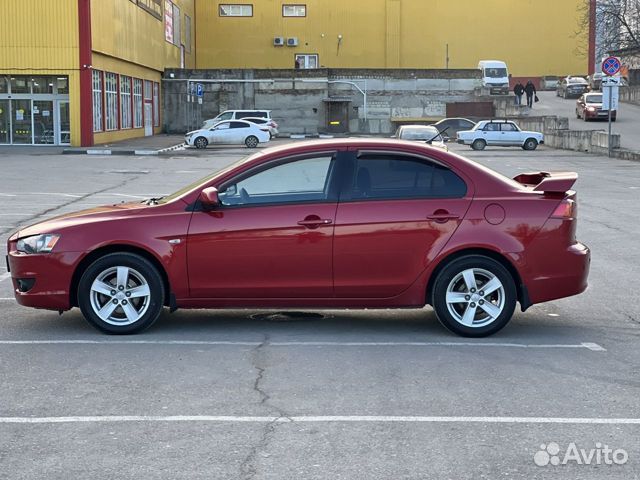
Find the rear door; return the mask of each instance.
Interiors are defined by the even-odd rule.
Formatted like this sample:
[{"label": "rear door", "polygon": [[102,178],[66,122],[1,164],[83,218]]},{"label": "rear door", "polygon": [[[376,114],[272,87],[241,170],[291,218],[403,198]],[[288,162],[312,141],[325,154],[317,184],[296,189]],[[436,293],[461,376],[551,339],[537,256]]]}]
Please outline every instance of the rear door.
[{"label": "rear door", "polygon": [[249,135],[251,129],[250,129],[248,124],[244,122],[232,121],[230,124],[229,138],[228,136],[229,143],[238,144],[243,143],[245,138]]},{"label": "rear door", "polygon": [[500,144],[503,145],[522,145],[523,141],[521,132],[519,130],[516,125],[511,122],[507,122],[500,124],[500,137],[501,135]]},{"label": "rear door", "polygon": [[500,127],[498,123],[490,123],[485,124],[482,134],[482,138],[486,141],[487,145],[500,145]]},{"label": "rear door", "polygon": [[351,152],[349,172],[345,177],[336,216],[334,239],[334,288],[337,298],[358,298],[395,297],[411,286],[443,247],[462,221],[470,204],[473,192],[458,175],[449,169],[427,159],[393,152]]}]

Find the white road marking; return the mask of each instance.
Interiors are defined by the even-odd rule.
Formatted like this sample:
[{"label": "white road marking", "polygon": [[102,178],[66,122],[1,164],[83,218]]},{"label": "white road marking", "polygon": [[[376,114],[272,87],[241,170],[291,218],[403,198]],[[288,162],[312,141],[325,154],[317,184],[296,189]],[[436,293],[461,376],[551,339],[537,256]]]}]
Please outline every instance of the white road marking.
[{"label": "white road marking", "polygon": [[[269,342],[263,345],[274,347],[309,346],[364,347],[429,347],[433,346],[458,347],[482,347],[505,348],[540,348],[544,349],[553,348],[563,348],[576,349],[583,348],[593,351],[606,352],[605,348],[596,343],[566,344],[529,344],[489,342],[344,342],[296,341],[294,342]],[[66,339],[52,340],[0,340],[0,345],[45,345],[49,344],[104,345],[174,345],[249,346],[254,347],[264,344],[258,341],[177,340],[102,340],[80,339],[76,340]]]},{"label": "white road marking", "polygon": [[16,299],[12,297],[3,297],[5,298],[0,298],[0,301],[13,301]]},{"label": "white road marking", "polygon": [[267,416],[235,416],[187,415],[165,416],[141,415],[115,415],[111,416],[60,416],[38,417],[0,417],[0,424],[44,424],[67,423],[116,423],[139,422],[207,422],[230,423],[336,423],[340,422],[353,423],[471,423],[494,424],[576,424],[599,425],[640,425],[640,418],[539,417],[488,417],[436,416],[361,416],[357,415],[343,416],[293,416],[289,417]]},{"label": "white road marking", "polygon": [[1,282],[10,278],[11,278],[11,274],[9,272],[5,272],[7,273],[0,274],[0,282]]}]

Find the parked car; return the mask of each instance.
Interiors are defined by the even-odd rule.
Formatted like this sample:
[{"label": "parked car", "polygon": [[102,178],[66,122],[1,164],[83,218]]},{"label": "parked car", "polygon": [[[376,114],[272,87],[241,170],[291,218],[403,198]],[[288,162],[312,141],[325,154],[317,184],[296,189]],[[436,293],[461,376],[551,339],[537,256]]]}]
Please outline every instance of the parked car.
[{"label": "parked car", "polygon": [[588,81],[581,77],[565,77],[560,83],[556,91],[556,95],[565,98],[576,98],[588,91],[589,87]]},{"label": "parked car", "polygon": [[398,128],[394,137],[402,140],[419,141],[426,142],[432,145],[445,150],[448,151],[448,148],[443,138],[440,134],[438,129],[434,126],[420,125],[403,125]]},{"label": "parked car", "polygon": [[185,134],[185,143],[190,146],[194,146],[199,149],[204,149],[210,144],[243,144],[250,148],[256,148],[261,143],[269,142],[270,136],[269,131],[264,131],[256,124],[243,120],[236,120],[232,121],[223,121],[216,124],[210,128],[192,131]]},{"label": "parked car", "polygon": [[[579,98],[576,103],[576,118],[580,119],[581,118],[586,121],[600,119],[608,120],[608,111],[603,109],[603,93],[586,93]],[[616,121],[617,115],[617,111],[612,109],[611,116],[612,121]]]},{"label": "parked car", "polygon": [[272,119],[271,110],[226,110],[215,117],[204,121],[200,129],[207,129],[221,121],[229,120],[242,119],[249,117],[252,118],[263,118],[271,120]]},{"label": "parked car", "polygon": [[473,150],[482,150],[487,146],[519,146],[526,150],[535,150],[539,144],[544,144],[544,136],[542,133],[530,131],[524,131],[519,128],[515,122],[504,120],[485,120],[477,123],[473,129],[466,131],[462,131],[458,132],[458,143],[471,146]]},{"label": "parked car", "polygon": [[475,122],[465,118],[453,117],[443,119],[435,123],[434,126],[440,131],[443,138],[447,141],[451,139],[457,139],[457,134],[459,131],[470,130],[475,126]]},{"label": "parked car", "polygon": [[266,131],[270,133],[270,138],[277,136],[279,132],[278,128],[278,124],[272,119],[252,117],[246,117],[242,120],[248,121],[257,125],[258,125],[261,130]]},{"label": "parked car", "polygon": [[592,91],[596,91],[601,89],[601,86],[603,75],[601,72],[597,72],[587,77],[589,88]]},{"label": "parked car", "polygon": [[518,175],[513,181],[471,160],[426,145],[387,139],[345,139],[296,143],[264,150],[165,197],[100,207],[60,216],[21,229],[8,238],[8,265],[15,297],[24,306],[62,311],[78,306],[89,323],[110,335],[138,333],[153,324],[166,306],[173,310],[181,308],[419,308],[432,304],[439,321],[456,334],[477,337],[493,334],[508,324],[518,301],[522,310],[539,303],[578,294],[586,290],[591,251],[576,239],[576,174],[539,172]]}]

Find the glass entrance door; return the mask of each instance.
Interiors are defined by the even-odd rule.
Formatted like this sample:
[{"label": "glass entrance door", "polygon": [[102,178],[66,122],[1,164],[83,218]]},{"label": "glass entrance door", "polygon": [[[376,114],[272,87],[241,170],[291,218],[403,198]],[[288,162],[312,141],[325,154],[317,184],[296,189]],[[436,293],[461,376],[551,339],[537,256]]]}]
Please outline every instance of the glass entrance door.
[{"label": "glass entrance door", "polygon": [[53,101],[33,101],[33,107],[32,112],[33,116],[34,136],[34,144],[54,144],[55,139],[54,132],[54,122]]},{"label": "glass entrance door", "polygon": [[70,126],[69,103],[68,101],[58,101],[57,104],[58,109],[57,122],[58,127],[57,132],[57,143],[63,145],[70,145]]},{"label": "glass entrance door", "polygon": [[11,110],[13,139],[13,144],[33,144],[32,112],[31,105],[31,100],[17,99],[11,100]]},{"label": "glass entrance door", "polygon": [[9,100],[0,100],[0,144],[7,144],[11,143],[10,133],[11,131],[11,113]]}]

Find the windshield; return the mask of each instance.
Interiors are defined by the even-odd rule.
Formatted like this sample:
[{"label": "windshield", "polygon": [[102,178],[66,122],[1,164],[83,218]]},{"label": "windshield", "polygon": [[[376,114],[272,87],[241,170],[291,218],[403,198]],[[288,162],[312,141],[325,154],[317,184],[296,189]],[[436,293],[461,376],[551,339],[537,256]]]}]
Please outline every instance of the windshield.
[{"label": "windshield", "polygon": [[194,182],[171,194],[160,198],[157,203],[168,203],[182,196],[200,186],[207,183],[217,176],[225,173],[243,163],[263,154],[262,152],[259,152],[245,157],[235,162],[223,169],[210,174]]},{"label": "windshield", "polygon": [[507,77],[507,69],[505,68],[500,68],[492,67],[490,68],[485,68],[485,77],[494,78],[502,78]]},{"label": "windshield", "polygon": [[569,80],[568,78],[568,83],[573,84],[585,84],[587,83],[585,79],[581,78],[570,78]]},{"label": "windshield", "polygon": [[603,102],[603,98],[602,94],[590,94],[585,97],[586,104],[587,103],[601,103]]},{"label": "windshield", "polygon": [[443,141],[438,131],[435,127],[425,127],[423,128],[405,128],[401,130],[400,137],[401,139],[412,140],[425,140],[425,141],[433,139],[433,141]]}]

